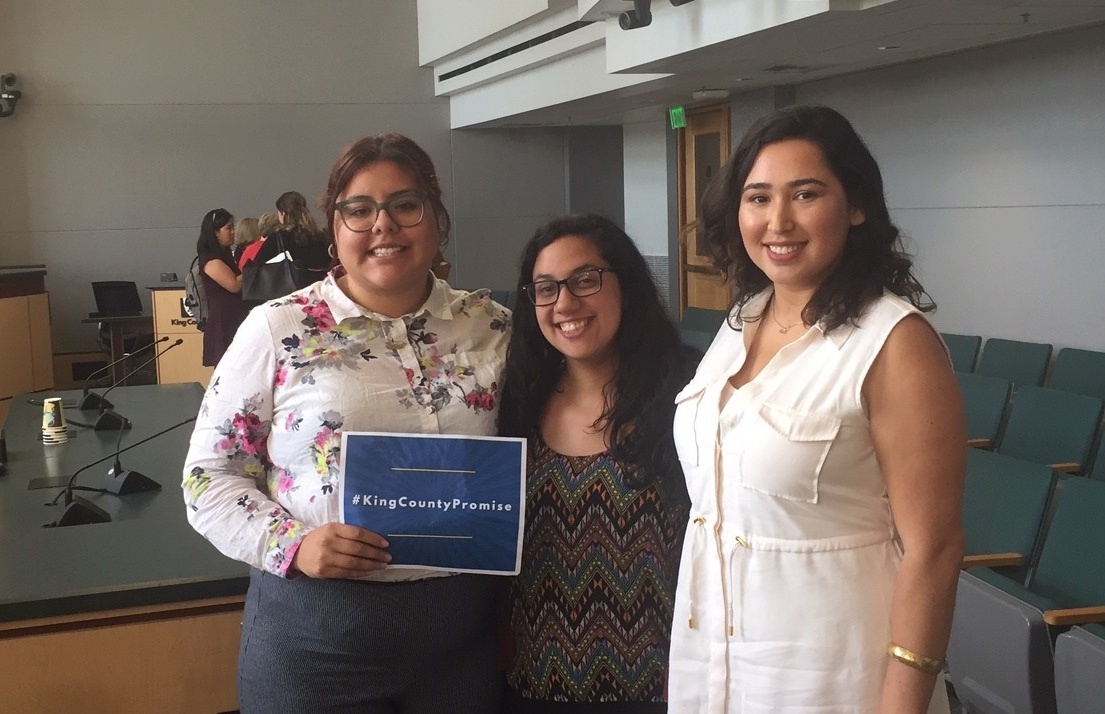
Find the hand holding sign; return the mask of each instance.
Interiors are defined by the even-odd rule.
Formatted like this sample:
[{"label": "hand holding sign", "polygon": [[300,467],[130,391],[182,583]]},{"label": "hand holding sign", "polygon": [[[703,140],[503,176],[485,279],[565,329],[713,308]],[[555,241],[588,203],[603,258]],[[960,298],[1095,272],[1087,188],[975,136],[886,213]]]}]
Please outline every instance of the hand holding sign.
[{"label": "hand holding sign", "polygon": [[390,567],[410,567],[493,574],[517,574],[520,566],[522,527],[524,520],[524,488],[525,440],[516,438],[355,432],[343,432],[340,495],[342,521],[380,534],[389,541]]},{"label": "hand holding sign", "polygon": [[374,571],[386,568],[392,557],[386,552],[388,541],[377,534],[359,527],[340,523],[328,523],[306,534],[293,558],[291,567],[312,578],[340,578],[349,579],[362,577]]}]

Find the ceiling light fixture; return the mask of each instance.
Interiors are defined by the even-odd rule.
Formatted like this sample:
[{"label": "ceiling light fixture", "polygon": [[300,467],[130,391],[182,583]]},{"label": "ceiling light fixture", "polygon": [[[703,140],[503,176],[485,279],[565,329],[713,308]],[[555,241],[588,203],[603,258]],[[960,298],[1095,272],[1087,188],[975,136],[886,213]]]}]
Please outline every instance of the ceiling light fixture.
[{"label": "ceiling light fixture", "polygon": [[700,100],[721,100],[729,97],[729,90],[718,88],[706,88],[704,87],[692,92],[692,98],[697,101]]}]

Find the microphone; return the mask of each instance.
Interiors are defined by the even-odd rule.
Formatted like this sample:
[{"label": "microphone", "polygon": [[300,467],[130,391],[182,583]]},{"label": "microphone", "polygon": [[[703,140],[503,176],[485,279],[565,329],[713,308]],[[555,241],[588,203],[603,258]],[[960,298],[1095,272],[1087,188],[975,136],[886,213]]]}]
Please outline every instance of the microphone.
[{"label": "microphone", "polygon": [[[100,404],[100,413],[93,427],[96,431],[109,430],[118,430],[132,428],[129,420],[113,411],[105,404]],[[110,391],[118,386],[130,376],[137,372],[170,350],[180,345],[185,341],[179,337],[176,341],[126,374],[100,395],[101,402],[106,402],[105,397]]]},{"label": "microphone", "polygon": [[161,489],[161,484],[136,471],[123,469],[119,455],[121,451],[121,442],[126,430],[120,428],[115,449],[115,461],[113,467],[107,471],[103,486],[105,491],[118,495]]},{"label": "microphone", "polygon": [[[83,410],[101,409],[101,405],[107,409],[113,408],[113,404],[104,400],[102,396],[90,391],[89,386],[84,386],[82,397],[76,408]],[[165,336],[129,354],[125,355],[90,374],[84,381],[92,381],[97,375],[110,369],[121,362],[142,352],[154,348],[157,344],[169,340],[169,336]]]},{"label": "microphone", "polygon": [[46,527],[53,527],[110,522],[112,518],[106,511],[87,499],[73,494],[77,476],[88,469],[112,458],[118,459],[120,454],[126,452],[179,427],[195,421],[197,417],[190,417],[124,448],[116,449],[115,453],[108,455],[82,467],[74,472],[65,488],[59,495],[65,494],[65,506],[62,514],[56,522],[46,525]]}]

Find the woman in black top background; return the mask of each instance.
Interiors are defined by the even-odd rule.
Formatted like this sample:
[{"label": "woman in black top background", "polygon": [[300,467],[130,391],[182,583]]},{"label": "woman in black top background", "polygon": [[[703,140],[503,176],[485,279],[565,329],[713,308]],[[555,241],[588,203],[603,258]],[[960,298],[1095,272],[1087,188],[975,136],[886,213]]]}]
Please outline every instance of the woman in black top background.
[{"label": "woman in black top background", "polygon": [[226,350],[249,309],[241,300],[242,278],[231,251],[234,240],[234,217],[225,208],[217,208],[204,215],[197,244],[197,251],[205,295],[208,307],[208,315],[203,338],[203,366],[215,366]]},{"label": "woman in black top background", "polygon": [[280,222],[279,229],[266,237],[254,260],[267,262],[278,254],[281,244],[291,258],[297,288],[302,288],[324,277],[333,262],[327,251],[329,243],[325,235],[318,227],[307,206],[306,200],[299,192],[292,191],[283,193],[275,202]]}]

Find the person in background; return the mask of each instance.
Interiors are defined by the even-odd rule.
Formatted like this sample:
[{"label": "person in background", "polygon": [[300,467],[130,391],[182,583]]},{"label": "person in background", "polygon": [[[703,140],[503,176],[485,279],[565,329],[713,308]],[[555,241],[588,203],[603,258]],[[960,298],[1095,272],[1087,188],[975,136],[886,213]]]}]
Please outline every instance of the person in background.
[{"label": "person in background", "polygon": [[203,335],[203,353],[202,362],[204,366],[215,366],[222,357],[249,310],[241,299],[242,278],[231,250],[235,237],[234,217],[225,209],[219,208],[207,212],[202,221],[197,246],[200,270],[208,306],[208,316]]},{"label": "person in background", "polygon": [[259,224],[258,228],[262,238],[266,237],[279,229],[280,223],[280,219],[278,213],[274,211],[268,211],[261,214],[258,220]]},{"label": "person in background", "polygon": [[261,239],[261,235],[259,229],[259,222],[257,218],[248,217],[239,219],[234,229],[234,243],[232,247],[232,254],[236,263],[238,263],[240,271],[242,257],[244,252],[248,247]]},{"label": "person in background", "polygon": [[417,144],[398,133],[365,137],[343,151],[331,170],[323,205],[338,265],[317,283],[253,309],[213,376],[204,398],[185,464],[183,488],[189,523],[223,553],[252,566],[238,659],[240,709],[244,714],[282,712],[399,712],[481,714],[497,711],[502,678],[496,673],[493,605],[504,582],[493,576],[389,567],[388,540],[379,534],[338,521],[343,430],[493,436],[510,323],[509,313],[482,292],[457,291],[430,273],[431,261],[451,230],[433,162]]},{"label": "person in background", "polygon": [[291,191],[283,194],[275,201],[279,223],[276,230],[268,234],[253,259],[263,262],[268,262],[277,256],[281,244],[292,261],[297,287],[301,288],[323,278],[334,260],[328,255],[328,241],[324,233],[319,230],[308,208],[305,198],[299,192]]},{"label": "person in background", "polygon": [[512,588],[513,665],[509,672],[509,712],[664,712],[667,659],[681,532],[689,504],[672,437],[675,393],[691,378],[699,353],[684,345],[666,312],[646,262],[632,240],[614,222],[593,214],[560,217],[539,229],[524,249],[499,421],[499,434],[529,438],[522,569]]},{"label": "person in background", "polygon": [[244,269],[245,265],[254,259],[261,248],[265,238],[275,232],[279,227],[279,215],[275,212],[265,212],[258,219],[258,224],[257,228],[259,235],[259,239],[250,244],[243,249],[238,259],[239,269]]},{"label": "person in background", "polygon": [[728,276],[733,295],[728,324],[721,328],[689,385],[677,397],[675,437],[691,500],[674,617],[669,688],[671,712],[770,712],[919,714],[949,711],[940,673],[949,634],[963,544],[961,518],[966,442],[963,407],[946,349],[923,313],[935,308],[916,279],[887,210],[879,166],[848,120],[828,107],[790,106],[763,117],[751,127],[704,196],[700,217],[715,266]]}]

